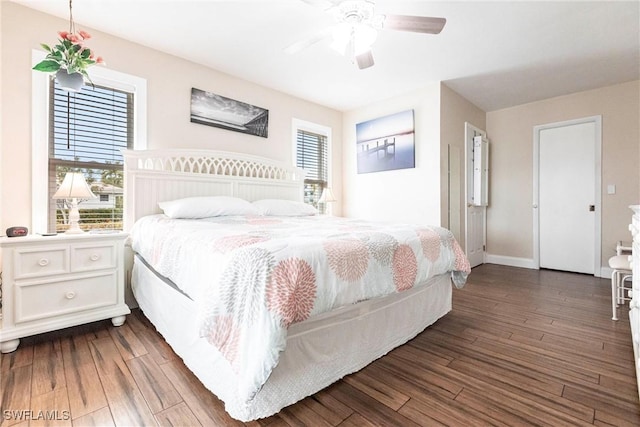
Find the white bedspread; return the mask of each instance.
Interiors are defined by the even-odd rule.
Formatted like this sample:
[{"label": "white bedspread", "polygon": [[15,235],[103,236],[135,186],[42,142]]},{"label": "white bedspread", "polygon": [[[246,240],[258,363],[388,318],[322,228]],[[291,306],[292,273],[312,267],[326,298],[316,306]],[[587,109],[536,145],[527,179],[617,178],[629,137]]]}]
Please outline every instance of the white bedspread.
[{"label": "white bedspread", "polygon": [[154,215],[140,219],[131,230],[132,247],[158,272],[171,280],[198,304],[201,321],[200,334],[216,347],[237,374],[238,395],[249,401],[267,380],[285,346],[288,325],[341,306],[411,288],[436,275],[450,272],[457,288],[463,286],[470,270],[468,261],[451,233],[443,228],[368,222],[330,217],[220,217],[197,220],[170,219],[163,215]]}]

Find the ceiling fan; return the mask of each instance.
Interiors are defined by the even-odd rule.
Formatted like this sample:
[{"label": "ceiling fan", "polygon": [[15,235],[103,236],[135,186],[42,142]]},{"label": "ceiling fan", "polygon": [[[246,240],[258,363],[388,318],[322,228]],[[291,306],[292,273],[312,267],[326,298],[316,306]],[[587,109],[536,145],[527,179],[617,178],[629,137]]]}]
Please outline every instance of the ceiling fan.
[{"label": "ceiling fan", "polygon": [[287,47],[284,52],[293,54],[323,39],[333,37],[333,42],[330,46],[344,55],[349,55],[361,70],[375,65],[371,47],[377,36],[378,30],[392,30],[433,34],[440,34],[446,22],[446,18],[400,15],[375,15],[375,0],[300,0],[306,3],[321,8],[334,15],[335,25]]}]

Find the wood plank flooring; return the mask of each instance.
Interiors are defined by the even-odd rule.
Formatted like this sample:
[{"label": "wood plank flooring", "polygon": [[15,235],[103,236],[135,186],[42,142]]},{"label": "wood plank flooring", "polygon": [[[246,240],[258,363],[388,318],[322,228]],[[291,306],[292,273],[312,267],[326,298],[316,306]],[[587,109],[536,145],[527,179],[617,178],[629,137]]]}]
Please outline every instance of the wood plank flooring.
[{"label": "wood plank flooring", "polygon": [[[611,322],[609,281],[584,275],[542,270],[538,271],[487,264],[474,269],[465,288],[454,291],[453,311],[406,344],[354,374],[268,418],[245,424],[249,426],[454,426],[485,425],[508,426],[540,425],[561,426],[640,426],[640,413],[626,307],[619,310],[620,321]],[[0,426],[80,426],[103,425],[134,426],[232,426],[244,424],[228,417],[221,402],[199,383],[139,310],[134,310],[123,326],[116,328],[107,320],[23,339],[18,351],[1,356]]]}]

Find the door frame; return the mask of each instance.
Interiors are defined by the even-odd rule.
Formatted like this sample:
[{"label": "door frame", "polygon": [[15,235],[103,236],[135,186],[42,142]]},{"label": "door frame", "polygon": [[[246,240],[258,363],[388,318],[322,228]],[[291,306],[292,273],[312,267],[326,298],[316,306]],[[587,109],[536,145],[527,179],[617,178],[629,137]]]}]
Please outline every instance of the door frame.
[{"label": "door frame", "polygon": [[572,120],[557,122],[534,126],[533,131],[533,202],[532,206],[533,214],[533,267],[540,270],[540,241],[539,204],[540,133],[543,130],[569,126],[587,123],[594,123],[595,129],[594,141],[595,157],[594,171],[595,177],[594,192],[595,214],[594,245],[594,276],[601,277],[601,241],[602,237],[601,222],[601,213],[602,205],[601,201],[602,189],[602,115],[596,115]]},{"label": "door frame", "polygon": [[[469,256],[469,244],[470,228],[471,222],[469,218],[469,208],[471,205],[471,196],[473,192],[473,149],[474,144],[473,137],[481,135],[487,138],[487,132],[475,126],[468,122],[465,122],[464,169],[464,229],[465,243],[464,245],[465,255]],[[482,262],[483,264],[486,260],[487,212],[486,206],[476,207],[482,210],[482,229],[483,241]]]}]

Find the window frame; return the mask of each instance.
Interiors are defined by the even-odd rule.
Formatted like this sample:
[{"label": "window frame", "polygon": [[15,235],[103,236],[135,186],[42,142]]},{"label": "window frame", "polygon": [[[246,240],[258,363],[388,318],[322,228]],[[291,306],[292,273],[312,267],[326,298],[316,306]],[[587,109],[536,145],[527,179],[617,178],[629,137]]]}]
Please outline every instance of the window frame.
[{"label": "window frame", "polygon": [[[292,162],[295,167],[297,167],[297,143],[298,131],[305,131],[325,136],[327,141],[327,187],[332,188],[332,130],[330,127],[307,121],[295,118],[292,118]],[[325,214],[332,215],[332,203],[325,204]]]},{"label": "window frame", "polygon": [[[36,233],[48,232],[48,192],[49,176],[48,172],[49,152],[49,94],[51,78],[50,74],[32,70],[32,214],[32,231]],[[106,86],[125,91],[134,93],[133,149],[138,150],[147,149],[147,84],[146,79],[113,70],[100,66],[91,67],[91,78],[95,84]],[[46,55],[44,51],[32,50],[32,66],[43,60]]]}]

